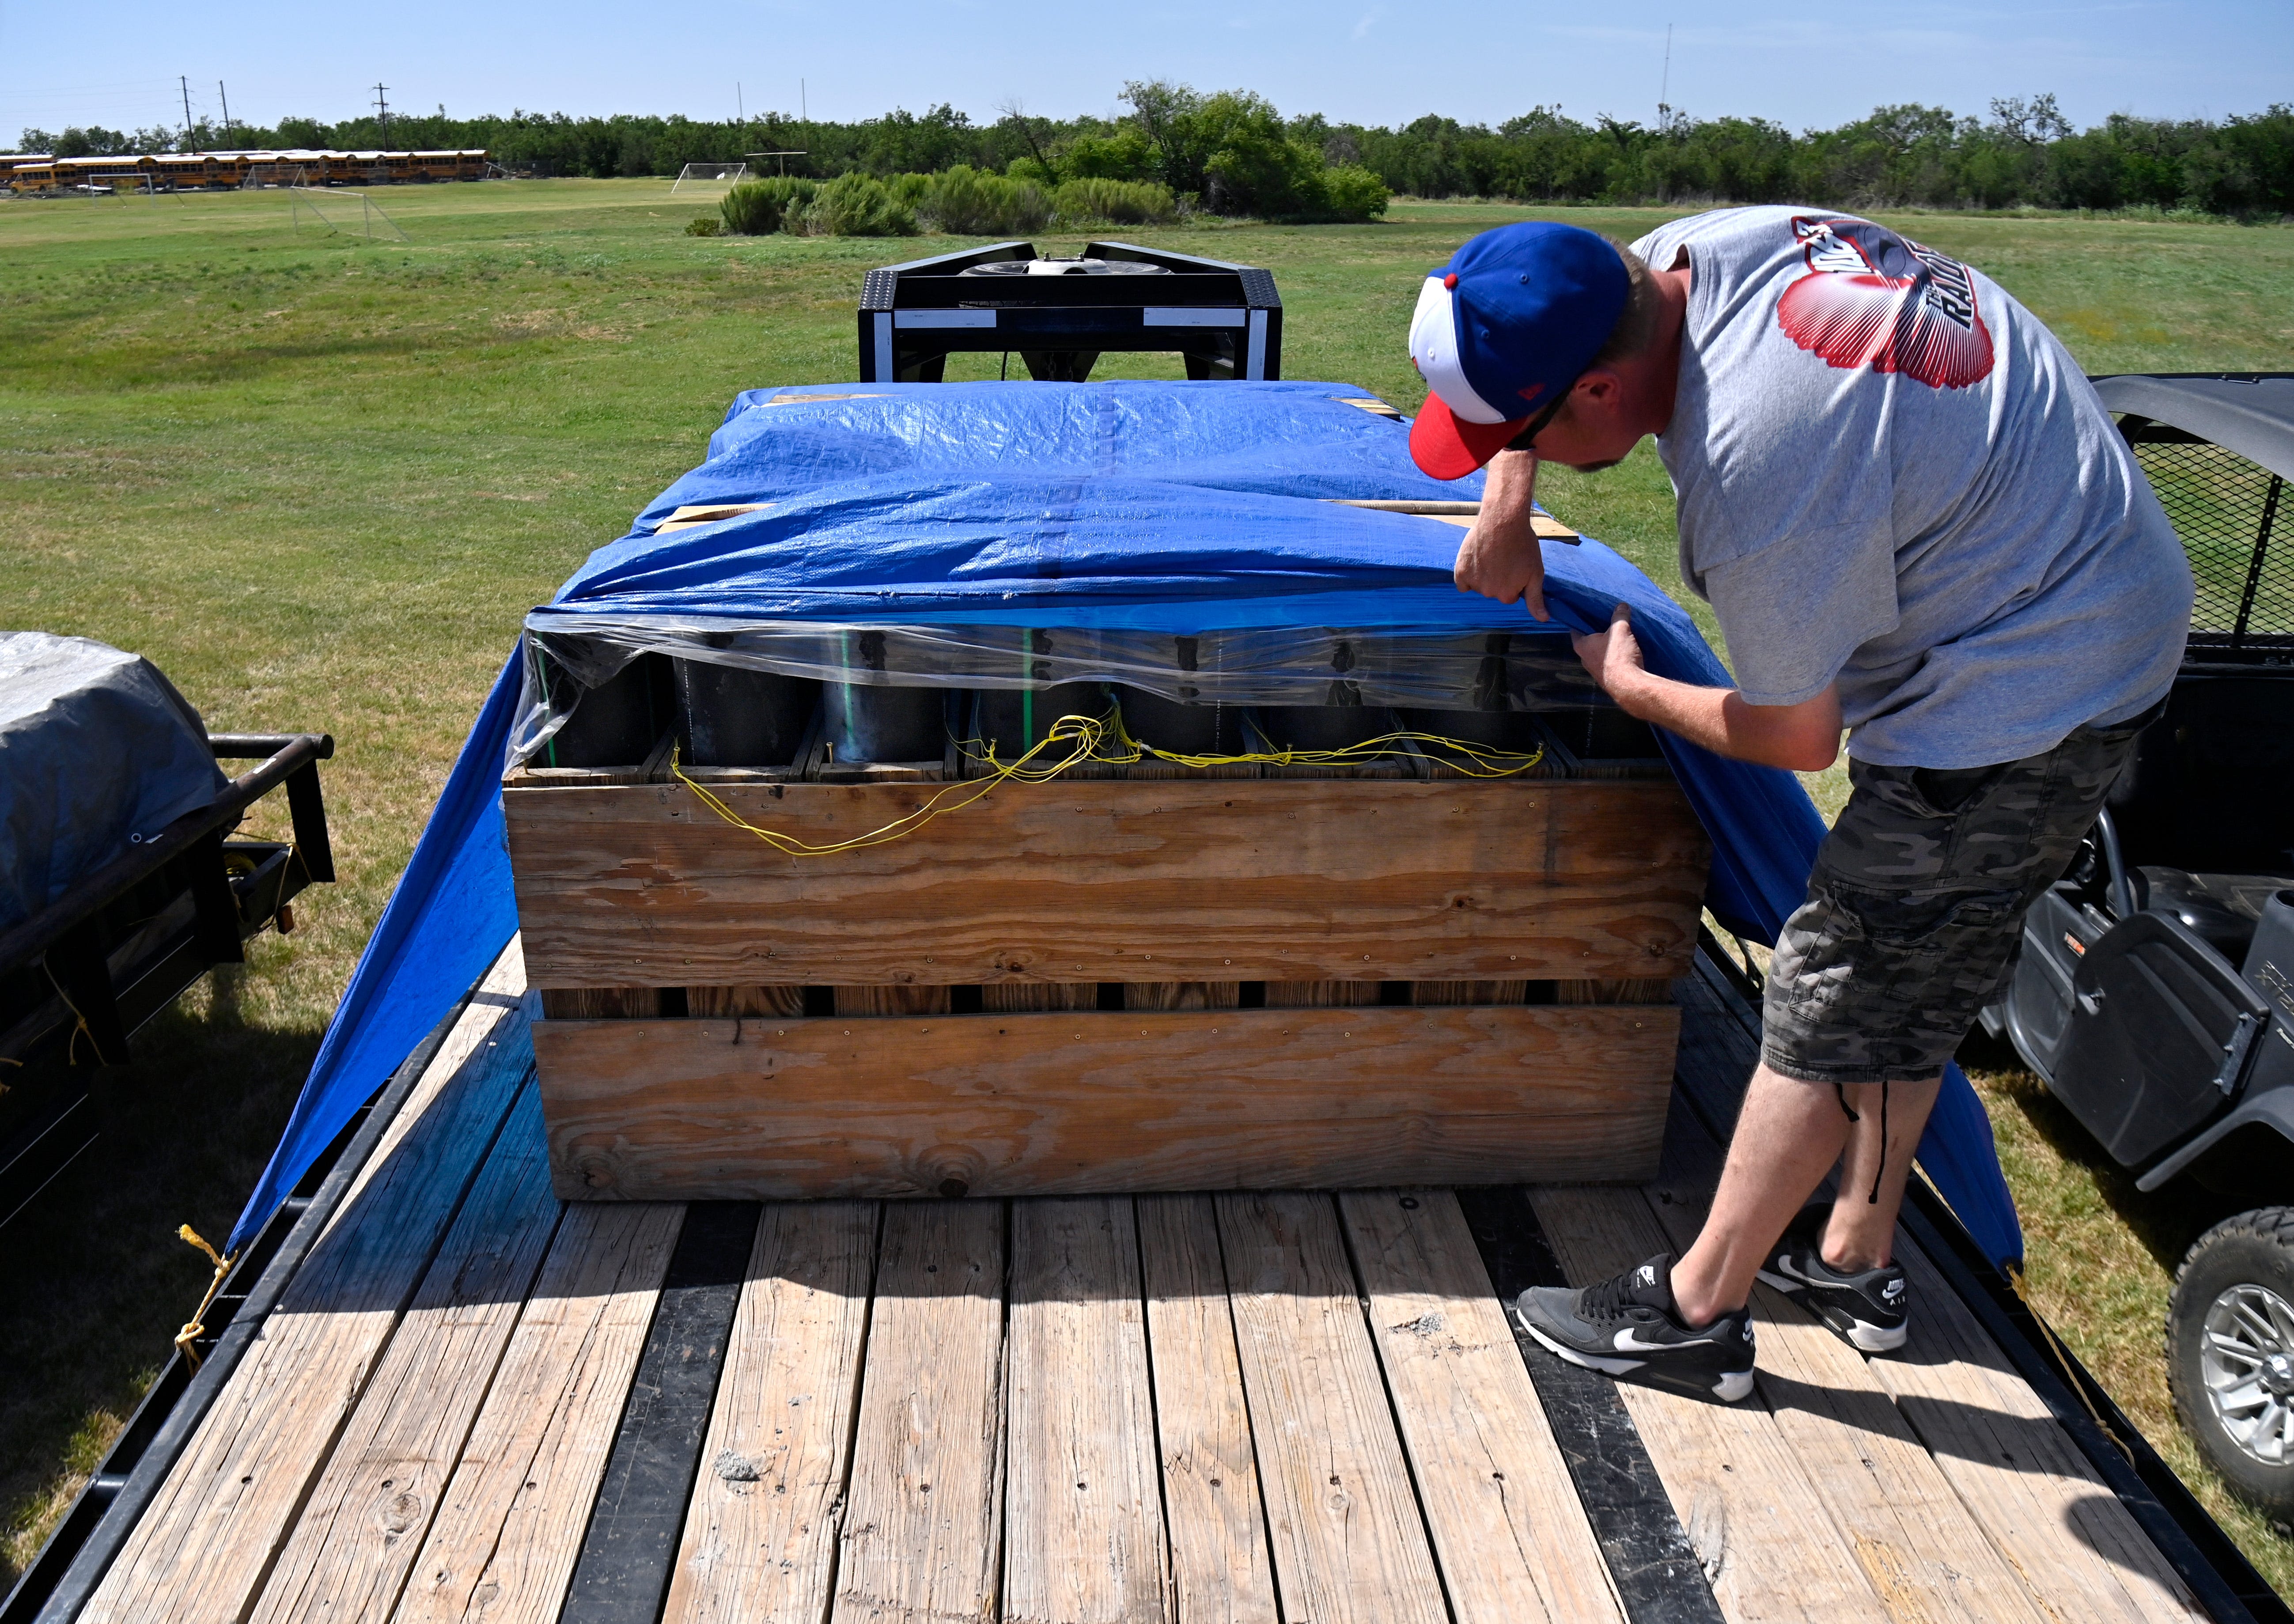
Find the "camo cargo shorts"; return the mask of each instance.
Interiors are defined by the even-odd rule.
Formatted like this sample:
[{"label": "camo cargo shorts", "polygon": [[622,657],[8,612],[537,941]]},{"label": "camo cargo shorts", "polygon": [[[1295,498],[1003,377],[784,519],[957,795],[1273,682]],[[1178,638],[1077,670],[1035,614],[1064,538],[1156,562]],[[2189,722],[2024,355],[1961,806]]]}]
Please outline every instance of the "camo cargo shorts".
[{"label": "camo cargo shorts", "polygon": [[2110,727],[2083,726],[2050,751],[2011,763],[1960,771],[1882,766],[1851,759],[1851,798],[1818,851],[1805,901],[1783,928],[1765,989],[1763,1060],[1777,1073],[1810,1082],[1843,1084],[1922,1080],[1940,1074],[1982,1009],[2000,996],[2014,965],[2026,909],[2065,872],[2129,757],[2135,735],[2164,709],[2160,706]]}]

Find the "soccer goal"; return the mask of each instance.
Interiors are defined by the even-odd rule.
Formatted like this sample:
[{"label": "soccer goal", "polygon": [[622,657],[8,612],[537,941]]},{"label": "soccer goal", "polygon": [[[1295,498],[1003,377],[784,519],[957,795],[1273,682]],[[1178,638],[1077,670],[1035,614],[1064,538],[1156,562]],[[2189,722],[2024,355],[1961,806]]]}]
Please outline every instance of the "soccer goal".
[{"label": "soccer goal", "polygon": [[335,190],[321,190],[292,185],[289,190],[292,223],[297,235],[302,234],[304,217],[310,216],[319,232],[361,236],[369,242],[379,240],[411,241],[403,229],[365,194]]},{"label": "soccer goal", "polygon": [[746,162],[694,162],[686,164],[672,186],[672,196],[687,184],[698,186],[730,185],[746,178],[748,167]]}]

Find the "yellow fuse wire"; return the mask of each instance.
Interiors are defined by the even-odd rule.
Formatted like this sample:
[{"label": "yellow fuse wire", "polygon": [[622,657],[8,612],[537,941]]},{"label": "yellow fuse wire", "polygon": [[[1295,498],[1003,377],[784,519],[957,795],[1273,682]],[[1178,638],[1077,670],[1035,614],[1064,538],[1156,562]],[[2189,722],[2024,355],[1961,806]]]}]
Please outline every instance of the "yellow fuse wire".
[{"label": "yellow fuse wire", "polygon": [[[670,761],[671,775],[720,819],[791,857],[822,857],[890,843],[913,833],[938,817],[969,807],[1007,783],[1045,784],[1079,764],[1128,766],[1150,757],[1178,766],[1198,768],[1231,765],[1321,766],[1357,765],[1384,756],[1403,754],[1404,744],[1431,745],[1463,757],[1471,766],[1452,760],[1445,764],[1472,778],[1500,778],[1527,771],[1545,759],[1544,747],[1525,754],[1411,730],[1398,730],[1336,750],[1289,750],[1228,754],[1192,754],[1161,750],[1131,736],[1116,705],[1098,719],[1068,713],[1054,722],[1044,739],[1009,763],[997,757],[993,741],[957,740],[961,753],[990,769],[986,778],[947,785],[913,811],[865,833],[834,842],[817,843],[750,823],[707,787],[684,773],[675,749]],[[1037,760],[1062,743],[1073,746],[1065,754]]]}]

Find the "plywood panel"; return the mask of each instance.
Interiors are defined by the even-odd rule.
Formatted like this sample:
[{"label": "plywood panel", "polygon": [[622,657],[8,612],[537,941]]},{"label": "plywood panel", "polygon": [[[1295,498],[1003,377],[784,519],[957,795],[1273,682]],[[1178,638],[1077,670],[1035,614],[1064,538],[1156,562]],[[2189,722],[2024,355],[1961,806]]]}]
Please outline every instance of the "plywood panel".
[{"label": "plywood panel", "polygon": [[[1002,788],[891,843],[827,857],[788,857],[720,821],[679,785],[506,790],[521,922],[536,984],[555,987],[1128,981],[1664,978],[1683,973],[1692,955],[1708,845],[1675,784],[1178,780],[1154,783],[1089,781]],[[851,838],[918,808],[926,793],[905,785],[728,786],[722,796],[752,822],[820,844]]]},{"label": "plywood panel", "polygon": [[663,1616],[664,1624],[815,1623],[826,1616],[837,1533],[837,1508],[845,1490],[878,1228],[874,1204],[839,1203],[770,1206],[761,1218]]},{"label": "plywood panel", "polygon": [[1258,1477],[1213,1202],[1204,1195],[1141,1197],[1136,1204],[1175,1598],[1182,1624],[1277,1624],[1278,1617]]},{"label": "plywood panel", "polygon": [[568,1198],[677,1199],[1001,1194],[1649,1177],[1660,1142],[1678,1011],[1662,1005],[1052,1013],[930,1019],[541,1023],[535,1034],[558,1192]]},{"label": "plywood panel", "polygon": [[674,1205],[585,1206],[566,1212],[406,1587],[394,1624],[548,1624],[558,1615],[685,1209]]},{"label": "plywood panel", "polygon": [[1147,1624],[1173,1618],[1136,1235],[1128,1198],[1015,1201],[1011,1216],[1012,1267],[1007,1336],[1005,1617],[1013,1624]]},{"label": "plywood panel", "polygon": [[988,1624],[997,1617],[1002,1520],[1002,1363],[1005,1303],[1005,1212],[1000,1202],[929,1202],[886,1208],[850,1487],[842,1519],[831,1624]]},{"label": "plywood panel", "polygon": [[1371,1311],[1371,1324],[1457,1624],[1595,1624],[1624,1617],[1567,1468],[1454,1196],[1449,1190],[1379,1191],[1345,1195],[1339,1204]]},{"label": "plywood panel", "polygon": [[1286,1618],[1328,1624],[1448,1624],[1449,1617],[1330,1196],[1323,1195],[1239,1195],[1216,1198],[1237,1336],[1266,1498],[1278,1589]]}]

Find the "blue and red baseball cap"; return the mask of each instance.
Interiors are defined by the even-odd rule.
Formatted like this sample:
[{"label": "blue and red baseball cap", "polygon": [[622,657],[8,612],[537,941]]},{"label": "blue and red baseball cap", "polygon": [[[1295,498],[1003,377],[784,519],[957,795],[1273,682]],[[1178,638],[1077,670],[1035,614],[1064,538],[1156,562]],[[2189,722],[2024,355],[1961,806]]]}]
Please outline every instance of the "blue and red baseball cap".
[{"label": "blue and red baseball cap", "polygon": [[1419,467],[1436,479],[1458,479],[1481,467],[1541,416],[1553,411],[1607,341],[1627,301],[1631,279],[1613,245],[1593,232],[1568,224],[1528,221],[1496,228],[1468,240],[1423,283],[1410,331],[1410,356],[1431,392],[1411,429],[1411,451]]}]

